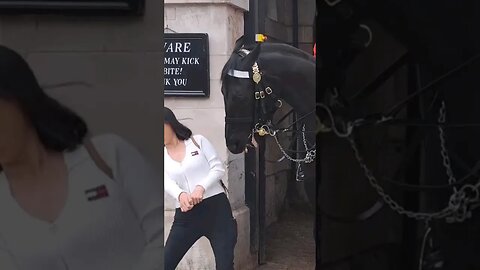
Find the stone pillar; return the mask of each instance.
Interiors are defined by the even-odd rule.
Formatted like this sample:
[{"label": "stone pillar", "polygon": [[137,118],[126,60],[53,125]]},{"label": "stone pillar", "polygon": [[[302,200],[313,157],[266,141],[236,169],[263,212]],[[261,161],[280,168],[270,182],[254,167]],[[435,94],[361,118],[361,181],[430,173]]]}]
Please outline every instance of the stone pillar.
[{"label": "stone pillar", "polygon": [[[193,134],[202,134],[212,142],[224,163],[227,170],[227,174],[224,181],[229,190],[229,197],[238,225],[238,240],[235,252],[235,263],[236,269],[252,269],[257,262],[250,254],[250,230],[249,209],[245,206],[244,185],[244,155],[233,155],[227,151],[224,134],[224,103],[221,91],[221,70],[228,59],[234,47],[235,42],[243,33],[243,16],[248,7],[248,0],[165,0],[165,11],[164,24],[166,32],[191,33],[205,33],[209,34],[210,62],[210,98],[206,98],[165,97],[165,105],[173,110],[179,118],[186,118],[182,122],[193,130]],[[180,264],[178,269],[215,269],[215,262],[209,242],[206,238],[202,238],[188,252]],[[165,199],[165,239],[167,239],[174,215],[174,199],[166,194]]]}]

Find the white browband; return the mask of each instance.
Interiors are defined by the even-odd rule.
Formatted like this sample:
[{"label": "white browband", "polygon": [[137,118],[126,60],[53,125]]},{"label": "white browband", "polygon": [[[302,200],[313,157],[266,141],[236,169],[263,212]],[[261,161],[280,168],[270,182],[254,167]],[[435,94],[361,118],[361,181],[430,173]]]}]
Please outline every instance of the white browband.
[{"label": "white browband", "polygon": [[250,75],[248,71],[245,71],[235,70],[232,69],[228,71],[228,75],[229,75],[236,78],[249,79],[250,77]]},{"label": "white browband", "polygon": [[252,52],[246,49],[243,48],[238,51],[245,53],[247,56],[250,52]]},{"label": "white browband", "polygon": [[[249,79],[251,78],[249,72],[247,71],[243,71],[231,69],[232,70],[229,70],[227,74],[233,77],[238,78],[245,79]],[[243,52],[246,55],[248,55],[251,51],[243,48],[239,50],[239,52]]]}]

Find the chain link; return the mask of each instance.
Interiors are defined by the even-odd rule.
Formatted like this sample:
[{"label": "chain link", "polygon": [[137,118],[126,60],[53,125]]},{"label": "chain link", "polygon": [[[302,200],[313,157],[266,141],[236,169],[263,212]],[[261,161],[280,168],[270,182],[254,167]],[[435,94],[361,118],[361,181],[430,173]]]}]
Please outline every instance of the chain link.
[{"label": "chain link", "polygon": [[[458,190],[455,186],[446,207],[436,212],[427,213],[421,212],[416,212],[407,210],[387,194],[384,190],[378,183],[372,172],[368,167],[363,158],[352,135],[347,138],[354,152],[356,158],[370,184],[388,205],[394,211],[401,215],[406,215],[407,217],[428,222],[433,219],[446,219],[447,222],[462,222],[471,217],[471,210],[480,206],[480,181],[475,185],[468,184],[463,186]],[[451,164],[446,145],[445,133],[443,127],[438,126],[440,142],[441,153],[448,180],[450,184],[457,182],[452,169]],[[442,103],[439,113],[438,121],[442,124],[445,123],[446,115],[446,109],[445,102]]]},{"label": "chain link", "polygon": [[[475,185],[465,185],[458,190],[455,186],[446,207],[438,211],[429,213],[423,212],[415,212],[406,209],[402,206],[389,195],[385,191],[379,184],[377,180],[363,158],[352,135],[353,126],[350,122],[346,127],[347,133],[335,132],[337,136],[345,138],[349,141],[358,162],[370,184],[390,208],[397,213],[421,221],[429,222],[434,219],[445,219],[449,222],[462,222],[471,216],[471,210],[480,206],[480,182]],[[306,151],[305,157],[300,159],[293,158],[287,153],[280,143],[277,134],[280,130],[273,130],[267,125],[261,126],[268,134],[274,138],[280,150],[285,158],[298,164],[297,177],[299,173],[301,163],[310,163],[314,161],[316,157],[316,151],[315,147],[309,150],[305,133],[305,124],[302,128],[302,135],[303,141]],[[450,159],[446,145],[445,132],[443,126],[438,127],[442,160],[448,177],[449,185],[457,182],[452,169]],[[439,111],[438,123],[445,124],[446,116],[446,109],[445,102],[443,102]],[[258,131],[258,126],[256,126],[253,132]],[[333,116],[328,109],[330,116],[333,121]]]},{"label": "chain link", "polygon": [[401,215],[405,215],[410,218],[427,221],[434,219],[441,219],[445,218],[450,215],[455,211],[454,207],[450,204],[442,210],[435,212],[431,213],[415,212],[407,210],[387,194],[385,192],[383,188],[379,185],[377,180],[373,174],[364,161],[363,157],[362,157],[353,137],[349,135],[348,140],[353,150],[356,158],[364,172],[366,177],[371,185],[382,198],[389,207],[396,212]]},{"label": "chain link", "polygon": [[[256,123],[249,137],[253,137],[254,133],[258,133],[262,136],[267,135],[274,137],[277,144],[284,157],[293,162],[298,164],[296,175],[298,180],[300,172],[301,167],[301,163],[311,163],[315,160],[316,156],[316,152],[315,143],[311,149],[308,148],[308,144],[306,138],[305,123],[302,128],[303,142],[305,149],[305,157],[302,159],[296,159],[288,155],[278,140],[277,133],[282,132],[286,132],[286,129],[282,130],[277,129],[272,125],[271,120],[268,120],[266,124]],[[253,80],[257,85],[261,79],[261,73],[258,66],[256,61],[252,67],[254,75]],[[337,98],[338,97],[338,93],[335,88],[334,92]],[[277,101],[281,103],[281,99]],[[316,120],[319,121],[318,117]],[[295,124],[298,120],[293,123]]]},{"label": "chain link", "polygon": [[301,163],[311,163],[315,160],[316,156],[316,151],[315,144],[309,149],[306,137],[305,123],[302,127],[302,136],[303,142],[305,149],[305,157],[300,159],[293,158],[286,152],[279,141],[277,134],[280,132],[286,132],[286,130],[280,130],[278,129],[274,130],[270,125],[270,121],[268,123],[259,127],[258,122],[252,130],[251,137],[255,133],[259,132],[262,129],[269,135],[275,139],[277,145],[282,153],[283,157],[297,164],[296,175],[296,180],[301,182],[300,178],[303,178],[303,175],[301,175]]},{"label": "chain link", "polygon": [[[479,206],[472,205],[479,201],[479,195],[478,184],[474,186],[469,184],[463,186],[459,191],[457,187],[453,187],[453,192],[450,203],[454,205],[458,206],[458,213],[456,213],[454,217],[447,218],[447,222],[456,222],[454,221],[462,222],[466,219],[471,217],[472,213],[470,211]],[[450,159],[446,145],[445,133],[443,126],[438,126],[441,150],[441,154],[448,179],[449,184],[453,184],[457,182],[457,180],[453,172]],[[439,111],[438,123],[444,124],[446,120],[446,106],[445,101],[442,101]],[[468,197],[467,192],[468,189],[470,189],[472,195],[473,193],[473,197]]]},{"label": "chain link", "polygon": [[297,159],[293,158],[289,155],[288,154],[281,145],[276,134],[271,136],[273,136],[274,137],[277,144],[284,157],[285,157],[289,160],[296,163],[310,163],[314,161],[316,157],[316,151],[315,147],[309,150],[308,145],[306,138],[305,125],[303,125],[302,130],[303,143],[305,147],[306,151],[305,157],[301,159]]},{"label": "chain link", "polygon": [[[446,145],[446,142],[444,128],[441,126],[438,127],[440,143],[441,151],[441,155],[443,159],[443,164],[446,170],[446,173],[448,177],[448,181],[450,185],[454,183],[458,181],[457,180],[454,175],[451,167],[451,163],[450,159]],[[446,108],[445,103],[443,100],[439,111],[439,115],[438,120],[439,123],[444,124],[446,119]],[[454,188],[453,188],[456,193],[457,189],[455,186]]]},{"label": "chain link", "polygon": [[[356,123],[349,122],[345,127],[346,132],[342,133],[336,129],[333,114],[327,106],[321,103],[316,105],[323,108],[328,114],[332,122],[332,128],[338,137],[345,138],[349,141],[358,162],[370,184],[382,198],[390,208],[399,214],[418,220],[422,220],[428,223],[431,219],[442,219],[446,218],[448,222],[461,222],[471,216],[471,209],[480,207],[479,198],[479,186],[465,185],[459,191],[455,186],[446,207],[436,212],[427,213],[421,212],[416,212],[407,210],[397,202],[389,195],[385,191],[378,183],[372,172],[364,161],[357,146],[353,137],[353,128]],[[440,141],[441,155],[448,179],[449,185],[457,182],[452,169],[450,159],[446,145],[445,132],[442,126],[439,126],[438,129]],[[445,102],[442,103],[439,113],[438,122],[441,124],[445,123],[446,117],[446,109]],[[275,138],[280,149],[286,158],[295,162],[301,162],[306,159],[293,159],[283,150],[275,135]],[[468,188],[473,193],[473,197],[467,195]],[[377,122],[388,120],[387,117]]]}]

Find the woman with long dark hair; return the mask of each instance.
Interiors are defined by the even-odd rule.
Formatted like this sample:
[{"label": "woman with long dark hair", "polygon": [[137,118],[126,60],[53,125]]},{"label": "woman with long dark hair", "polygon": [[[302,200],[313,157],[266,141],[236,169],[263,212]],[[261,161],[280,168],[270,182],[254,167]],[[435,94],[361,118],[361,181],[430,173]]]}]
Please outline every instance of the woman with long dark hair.
[{"label": "woman with long dark hair", "polygon": [[116,135],[105,135],[96,137],[91,140],[87,138],[88,126],[79,116],[44,93],[26,61],[15,51],[0,45],[0,264],[0,270],[63,270],[67,269],[110,270],[147,270],[162,269],[163,229],[163,202],[160,197],[162,180],[135,148]]},{"label": "woman with long dark hair", "polygon": [[173,225],[165,245],[165,270],[174,270],[189,249],[202,235],[209,239],[215,256],[216,270],[234,270],[234,250],[237,240],[237,223],[233,217],[231,207],[225,192],[226,188],[221,179],[225,172],[221,161],[211,143],[202,135],[192,135],[192,131],[178,121],[175,115],[169,108],[164,108],[164,172],[165,191],[176,200],[176,210]]}]

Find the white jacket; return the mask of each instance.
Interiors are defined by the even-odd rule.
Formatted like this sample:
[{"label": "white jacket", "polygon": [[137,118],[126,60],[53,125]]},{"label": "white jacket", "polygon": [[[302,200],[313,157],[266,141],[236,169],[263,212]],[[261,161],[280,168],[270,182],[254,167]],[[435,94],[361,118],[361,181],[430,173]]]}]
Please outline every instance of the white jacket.
[{"label": "white jacket", "polygon": [[205,199],[223,192],[224,190],[220,182],[225,173],[225,169],[212,144],[202,135],[193,135],[194,139],[199,144],[200,149],[195,145],[191,139],[185,140],[186,150],[184,159],[180,162],[175,161],[170,157],[166,148],[164,146],[164,188],[167,193],[176,199],[176,208],[180,207],[178,199],[181,192],[191,193],[198,184],[205,189],[204,198]]}]

